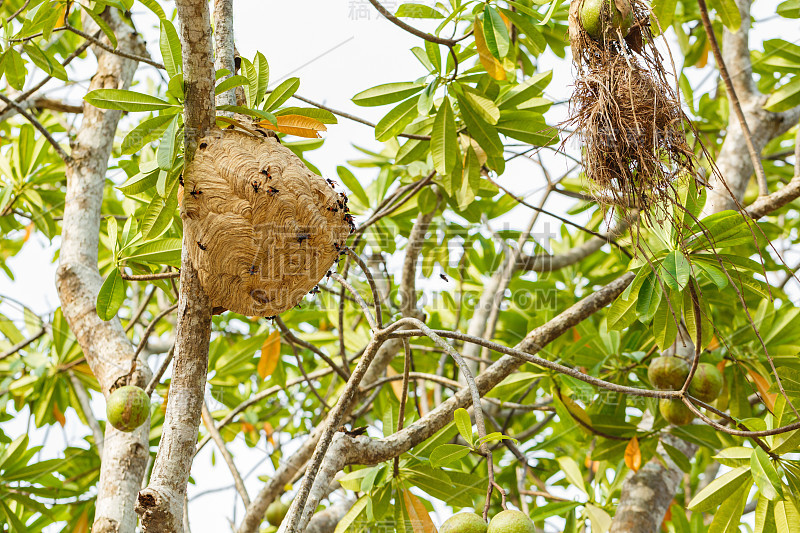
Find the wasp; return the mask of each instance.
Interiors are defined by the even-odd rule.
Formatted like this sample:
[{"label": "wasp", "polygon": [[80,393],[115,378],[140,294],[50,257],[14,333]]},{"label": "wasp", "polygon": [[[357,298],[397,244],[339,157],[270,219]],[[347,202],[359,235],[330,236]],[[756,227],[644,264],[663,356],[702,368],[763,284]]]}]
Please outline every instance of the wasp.
[{"label": "wasp", "polygon": [[277,315],[273,315],[271,316],[266,316],[265,318],[269,320],[273,320],[277,318]]},{"label": "wasp", "polygon": [[336,207],[326,207],[326,211],[327,210],[331,212],[335,212],[334,213],[339,211],[340,210]]},{"label": "wasp", "polygon": [[204,251],[207,250],[207,246],[203,244],[199,241],[196,241],[197,244],[200,249]]},{"label": "wasp", "polygon": [[330,277],[332,273],[331,271],[327,271],[326,275],[325,276],[326,278],[330,278]]},{"label": "wasp", "polygon": [[202,195],[202,191],[196,189],[196,188],[191,191],[190,190],[190,195],[194,198],[196,199],[198,195]]},{"label": "wasp", "polygon": [[443,273],[441,273],[440,276],[440,278],[446,282],[449,282],[449,278]]},{"label": "wasp", "polygon": [[337,184],[336,182],[330,179],[326,179],[326,182],[333,188],[335,188]]},{"label": "wasp", "polygon": [[199,149],[204,149],[208,146],[206,142],[201,142],[199,145]]},{"label": "wasp", "polygon": [[349,436],[352,437],[360,436],[366,434],[367,430],[367,426],[354,428],[351,430],[349,430],[343,425],[339,427],[338,431],[344,433]]},{"label": "wasp", "polygon": [[315,285],[309,292],[311,295],[320,293],[320,289],[318,285]]},{"label": "wasp", "polygon": [[280,192],[279,191],[277,188],[273,187],[268,187],[267,192],[272,196],[273,196]]},{"label": "wasp", "polygon": [[350,228],[350,233],[354,232],[356,228],[354,221],[353,216],[349,214],[345,214],[344,219],[345,222],[347,222]]},{"label": "wasp", "polygon": [[248,270],[248,271],[250,275],[254,275],[258,270],[257,266],[255,265],[251,265]]},{"label": "wasp", "polygon": [[181,173],[179,176],[179,184],[182,186],[184,186],[183,174]]},{"label": "wasp", "polygon": [[333,246],[337,252],[341,251],[341,248],[339,244],[335,242],[334,241]]},{"label": "wasp", "polygon": [[258,192],[260,188],[258,182],[254,181],[251,184],[252,187],[255,193],[259,193]]},{"label": "wasp", "polygon": [[264,169],[260,172],[266,176],[266,179],[272,179],[272,176],[268,169]]},{"label": "wasp", "polygon": [[310,235],[307,233],[302,233],[297,236],[297,242],[301,244],[306,240],[309,239]]}]

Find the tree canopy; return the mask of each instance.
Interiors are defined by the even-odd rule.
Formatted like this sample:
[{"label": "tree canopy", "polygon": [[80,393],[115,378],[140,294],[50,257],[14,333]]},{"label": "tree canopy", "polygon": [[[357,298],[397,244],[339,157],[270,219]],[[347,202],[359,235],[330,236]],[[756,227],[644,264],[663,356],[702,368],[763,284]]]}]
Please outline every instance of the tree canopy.
[{"label": "tree canopy", "polygon": [[[269,60],[290,50],[275,42],[247,58],[235,50],[233,0],[92,0],[8,0],[1,2],[0,83],[0,261],[5,283],[14,283],[11,258],[24,258],[35,234],[57,246],[59,308],[41,317],[25,302],[0,295],[0,422],[23,416],[48,432],[68,423],[85,437],[78,446],[60,447],[58,459],[40,460],[41,449],[61,446],[0,427],[0,519],[5,531],[205,531],[193,518],[186,483],[202,491],[219,485],[191,462],[206,445],[224,462],[245,515],[216,504],[237,532],[276,531],[435,531],[447,517],[465,508],[489,520],[505,509],[521,510],[541,532],[800,532],[800,309],[797,304],[800,221],[800,46],[785,38],[750,39],[751,26],[800,17],[798,0],[785,0],[773,10],[745,0],[600,2],[601,22],[614,30],[581,42],[582,2],[531,0],[363,3],[417,40],[418,78],[379,80],[351,97],[355,105],[384,112],[376,124],[299,94],[300,77],[270,80]],[[322,176],[345,199],[335,208],[355,223],[334,267],[298,305],[272,317],[246,316],[214,308],[186,246],[207,247],[186,237],[186,204],[201,194],[183,176],[209,133],[232,130],[278,141],[316,174],[315,156],[341,121],[359,121],[381,144]],[[119,431],[98,408],[122,385],[136,385],[151,397],[150,418],[133,431]],[[657,100],[612,99],[597,121],[573,120],[608,95],[635,95],[631,84],[640,79]],[[268,450],[255,493],[236,459],[247,447]],[[539,65],[543,56],[556,57],[576,76],[576,98]],[[670,125],[636,121],[641,110],[674,112]],[[81,91],[79,103],[50,96],[48,89],[68,86]],[[158,19],[158,29],[136,28],[143,9]],[[543,219],[559,228],[543,238],[534,231]],[[628,10],[629,22],[612,22],[613,10]],[[523,179],[540,189],[517,194]],[[617,181],[599,182],[597,168]]]}]

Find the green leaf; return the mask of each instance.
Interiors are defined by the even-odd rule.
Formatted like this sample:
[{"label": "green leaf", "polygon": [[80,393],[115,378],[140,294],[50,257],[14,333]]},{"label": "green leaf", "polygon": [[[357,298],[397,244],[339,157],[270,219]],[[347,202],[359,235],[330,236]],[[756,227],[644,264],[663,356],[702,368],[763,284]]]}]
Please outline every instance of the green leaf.
[{"label": "green leaf", "polygon": [[124,282],[118,268],[114,268],[106,279],[102,285],[97,297],[96,303],[97,313],[100,318],[105,321],[111,320],[115,316],[125,299],[125,291]]},{"label": "green leaf", "polygon": [[586,494],[588,494],[583,477],[581,474],[580,469],[576,461],[572,458],[567,456],[557,458],[557,461],[568,482]]},{"label": "green leaf", "polygon": [[21,521],[11,509],[8,505],[3,498],[0,498],[0,505],[8,520],[10,524],[10,531],[19,531],[17,532],[29,531],[25,524]]},{"label": "green leaf", "polygon": [[620,296],[614,301],[609,309],[606,319],[608,329],[620,331],[627,327],[635,321],[637,316],[635,311],[635,307],[637,303],[637,299],[633,297],[627,300]]},{"label": "green leaf", "polygon": [[62,65],[53,57],[52,53],[43,51],[39,46],[34,43],[28,43],[24,45],[24,49],[35,65],[49,75],[66,82],[68,79],[66,71]]},{"label": "green leaf", "polygon": [[149,241],[155,239],[163,234],[171,225],[178,206],[177,195],[178,181],[176,178],[165,198],[158,196],[154,196],[144,213],[141,224],[141,233],[144,241]]},{"label": "green leaf", "polygon": [[431,465],[436,468],[441,467],[459,460],[470,453],[471,449],[468,447],[456,444],[443,444],[438,447],[431,453],[430,457]]},{"label": "green leaf", "polygon": [[770,111],[777,112],[786,111],[800,105],[800,76],[795,76],[790,82],[784,85],[771,94],[767,100],[764,107]]},{"label": "green leaf", "polygon": [[467,126],[468,132],[471,137],[475,139],[487,155],[487,163],[490,168],[500,173],[504,172],[505,162],[503,158],[503,145],[498,134],[497,129],[483,120],[477,112],[473,111],[471,107],[462,96],[456,92],[456,96],[462,119]]},{"label": "green leaf", "polygon": [[299,88],[300,82],[299,78],[293,77],[284,81],[271,91],[264,104],[263,109],[266,111],[272,111],[291,97],[297,90]]},{"label": "green leaf", "polygon": [[375,126],[375,138],[379,141],[386,141],[394,137],[403,131],[418,115],[417,104],[420,97],[416,96],[402,102],[386,114]]},{"label": "green leaf", "polygon": [[163,114],[143,121],[127,134],[122,143],[122,155],[130,155],[138,151],[145,145],[158,139],[163,135],[171,121],[175,120],[175,115]]},{"label": "green leaf", "polygon": [[687,283],[691,275],[691,265],[683,253],[678,250],[672,250],[665,258],[662,263],[663,268],[662,273],[662,278],[665,285],[675,290],[683,290]]},{"label": "green leaf", "polygon": [[681,318],[682,305],[683,301],[682,294],[676,291],[669,291],[669,298],[662,298],[660,303],[653,318],[653,333],[657,344],[662,351],[665,350],[675,342],[678,330],[678,324]]},{"label": "green leaf", "polygon": [[165,20],[166,16],[163,10],[157,0],[139,0],[142,4],[153,12],[160,20]]},{"label": "green leaf", "polygon": [[445,18],[445,16],[432,7],[426,5],[415,3],[410,3],[406,4],[401,4],[398,8],[395,14],[396,17],[426,19],[440,19]]},{"label": "green leaf", "polygon": [[644,279],[638,294],[637,303],[637,314],[641,322],[645,323],[650,321],[656,312],[660,303],[662,296],[662,291],[660,287],[655,273],[650,272]]},{"label": "green leaf", "polygon": [[249,80],[245,77],[240,75],[235,75],[225,79],[221,82],[215,87],[215,95],[221,94],[236,87],[242,86],[248,84]]},{"label": "green leaf", "polygon": [[127,90],[113,89],[100,89],[89,92],[84,96],[84,100],[88,103],[96,107],[103,109],[109,109],[126,111],[130,112],[149,111],[156,111],[177,106],[153,96],[148,95]]},{"label": "green leaf", "polygon": [[800,515],[794,504],[788,500],[783,501],[779,501],[775,503],[774,513],[775,521],[778,533],[793,533],[800,530]]},{"label": "green leaf", "polygon": [[771,462],[769,457],[762,448],[756,447],[752,453],[750,463],[753,478],[760,491],[761,495],[770,500],[775,501],[783,498],[781,486],[781,480],[777,472]]},{"label": "green leaf", "polygon": [[14,89],[22,91],[27,73],[25,66],[25,62],[21,55],[13,48],[9,48],[3,53],[2,64],[4,67],[7,81]]},{"label": "green leaf", "polygon": [[742,486],[730,497],[724,501],[714,513],[714,517],[708,529],[708,533],[738,533],[740,521],[747,498],[748,486]]},{"label": "green leaf", "polygon": [[493,125],[497,123],[500,117],[500,111],[493,101],[467,86],[461,86],[460,88],[465,101],[475,113],[488,123]]},{"label": "green leaf", "polygon": [[498,12],[493,8],[487,4],[484,9],[483,28],[484,38],[488,49],[497,59],[502,59],[508,54],[510,41],[508,31],[504,21]]},{"label": "green leaf", "polygon": [[677,4],[677,0],[654,0],[651,5],[652,15],[654,22],[651,26],[652,31],[654,35],[659,35],[662,31],[666,31],[672,24]]},{"label": "green leaf", "polygon": [[266,58],[261,52],[257,52],[253,64],[254,69],[257,74],[257,86],[254,103],[255,106],[259,105],[265,94],[268,86],[269,78],[269,66]]},{"label": "green leaf", "polygon": [[671,460],[683,471],[687,473],[691,473],[691,463],[689,459],[682,451],[667,443],[662,441],[661,443]]},{"label": "green leaf", "polygon": [[98,14],[93,11],[93,9],[87,7],[80,4],[84,12],[97,24],[109,40],[112,48],[116,49],[118,44],[116,37],[113,31],[105,20]]},{"label": "green leaf", "polygon": [[460,408],[454,412],[454,417],[455,423],[460,435],[472,446],[474,442],[473,439],[472,425],[470,417],[466,409]]},{"label": "green leaf", "polygon": [[175,115],[166,130],[162,138],[157,151],[157,160],[159,168],[163,170],[168,171],[172,168],[176,154],[176,141],[177,115]]},{"label": "green leaf", "polygon": [[734,493],[747,482],[751,482],[750,466],[740,466],[722,475],[710,483],[693,498],[688,507],[690,510],[698,512],[707,512],[713,510]]},{"label": "green leaf", "polygon": [[786,0],[777,6],[777,13],[781,16],[785,18],[789,18],[794,19],[800,18],[800,0]]},{"label": "green leaf", "polygon": [[356,94],[351,100],[359,106],[380,106],[401,101],[421,91],[426,84],[406,82],[398,82],[379,85]]},{"label": "green leaf", "polygon": [[728,466],[733,468],[743,466],[748,466],[750,463],[753,449],[739,446],[722,449],[718,454],[712,457],[722,465]]},{"label": "green leaf", "polygon": [[774,504],[765,498],[759,497],[756,508],[755,513],[754,533],[777,533],[774,511]]},{"label": "green leaf", "polygon": [[519,110],[500,113],[502,114],[496,125],[497,130],[501,133],[509,137],[537,146],[547,146],[558,142],[559,138],[558,131],[554,128],[547,126],[541,113],[533,111]]},{"label": "green leaf", "polygon": [[350,530],[350,527],[363,512],[369,500],[369,495],[366,494],[361,496],[338,523],[333,533],[345,533]]},{"label": "green leaf", "polygon": [[433,159],[434,167],[439,175],[446,176],[454,170],[459,151],[455,122],[453,112],[448,97],[445,97],[435,117],[431,139],[431,152]]},{"label": "green leaf", "polygon": [[168,76],[171,78],[182,72],[182,53],[180,39],[175,28],[171,22],[165,18],[161,18],[159,47],[162,55],[162,59]]},{"label": "green leaf", "polygon": [[343,166],[337,166],[337,173],[342,182],[361,203],[365,206],[369,206],[370,202],[368,196],[358,180],[348,168]]},{"label": "green leaf", "polygon": [[709,5],[716,11],[724,25],[733,32],[735,32],[740,28],[741,22],[741,16],[735,0],[709,0]]}]

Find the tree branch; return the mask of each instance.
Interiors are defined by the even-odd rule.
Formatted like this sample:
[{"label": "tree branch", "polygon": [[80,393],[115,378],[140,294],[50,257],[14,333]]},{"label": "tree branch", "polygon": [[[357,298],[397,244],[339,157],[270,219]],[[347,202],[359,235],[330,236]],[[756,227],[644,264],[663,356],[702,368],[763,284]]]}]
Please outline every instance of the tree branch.
[{"label": "tree branch", "polygon": [[[67,182],[62,229],[62,242],[56,284],[64,315],[105,395],[109,393],[116,380],[125,374],[134,350],[117,317],[105,323],[96,315],[96,300],[102,281],[97,265],[102,201],[107,167],[121,111],[99,109],[87,104],[74,143],[70,161],[66,169]],[[109,423],[106,428],[93,532],[133,533],[137,525],[133,506],[147,463],[149,422],[132,433],[118,432]],[[88,89],[129,88],[137,63],[95,48],[98,66]],[[120,49],[132,51],[144,50],[144,46],[139,37],[111,10],[107,19],[118,38]],[[150,370],[144,361],[140,361],[134,382],[144,385],[150,377]]]},{"label": "tree branch", "polygon": [[[137,509],[141,517],[143,532],[162,532],[177,533],[182,530],[184,500],[196,444],[208,368],[208,354],[212,314],[211,303],[201,287],[198,275],[187,252],[189,244],[184,233],[173,373],[162,435],[149,486],[140,492]],[[192,160],[199,141],[215,124],[214,83],[210,18],[208,2],[204,0],[176,0],[176,8],[180,24],[180,35],[183,53],[183,70],[186,99],[184,112],[185,130],[185,156],[187,164]]]}]

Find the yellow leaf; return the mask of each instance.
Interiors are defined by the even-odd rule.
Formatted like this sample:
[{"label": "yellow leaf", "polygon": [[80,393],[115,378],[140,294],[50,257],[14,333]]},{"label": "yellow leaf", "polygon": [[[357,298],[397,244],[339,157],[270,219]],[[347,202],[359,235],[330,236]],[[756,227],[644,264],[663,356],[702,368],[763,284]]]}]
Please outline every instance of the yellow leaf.
[{"label": "yellow leaf", "polygon": [[53,415],[56,420],[63,428],[65,425],[66,420],[64,415],[60,410],[54,402],[52,410]]},{"label": "yellow leaf", "polygon": [[482,24],[476,16],[474,23],[474,33],[476,48],[479,55],[479,59],[481,63],[491,77],[497,80],[504,80],[506,77],[506,73],[501,62],[493,56],[488,49],[484,38]]},{"label": "yellow leaf", "polygon": [[567,410],[571,413],[571,415],[583,423],[584,429],[588,429],[592,427],[591,419],[583,408],[570,398],[565,396],[559,396]]},{"label": "yellow leaf", "polygon": [[641,466],[642,459],[638,439],[634,436],[629,442],[626,448],[624,456],[625,463],[629,468],[635,472],[637,472]]},{"label": "yellow leaf", "polygon": [[[396,397],[400,400],[402,400],[402,394],[403,386],[401,380],[390,381],[390,384]],[[390,365],[387,369],[387,375],[388,377],[399,375],[399,373],[394,370]]]},{"label": "yellow leaf", "polygon": [[276,117],[278,125],[277,126],[266,120],[258,122],[257,125],[264,128],[275,131],[302,137],[313,138],[318,138],[322,136],[318,133],[322,131],[327,131],[327,127],[321,122],[313,118],[299,115],[284,115]]},{"label": "yellow leaf", "polygon": [[29,239],[33,229],[34,229],[34,223],[32,223],[25,227],[25,233],[23,238],[23,242],[27,242]]},{"label": "yellow leaf", "polygon": [[264,342],[261,349],[261,356],[257,366],[257,371],[260,377],[264,379],[273,373],[280,357],[280,334],[278,330],[274,330],[267,338]]},{"label": "yellow leaf", "polygon": [[415,533],[437,533],[437,530],[431,519],[429,514],[423,503],[412,493],[408,490],[402,490],[404,503],[410,519],[410,525]]},{"label": "yellow leaf", "polygon": [[462,133],[459,136],[464,156],[461,164],[466,164],[467,150],[471,146],[477,156],[479,165],[484,165],[488,158],[486,153],[474,139]]},{"label": "yellow leaf", "polygon": [[263,424],[263,428],[265,432],[268,441],[272,446],[276,446],[273,438],[274,429],[270,422],[266,422]]},{"label": "yellow leaf", "polygon": [[777,393],[769,393],[770,384],[765,378],[753,370],[749,370],[748,373],[755,385],[770,412],[774,412],[774,405],[777,397]]}]

